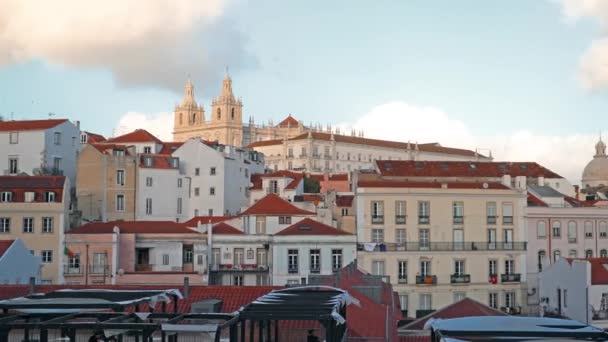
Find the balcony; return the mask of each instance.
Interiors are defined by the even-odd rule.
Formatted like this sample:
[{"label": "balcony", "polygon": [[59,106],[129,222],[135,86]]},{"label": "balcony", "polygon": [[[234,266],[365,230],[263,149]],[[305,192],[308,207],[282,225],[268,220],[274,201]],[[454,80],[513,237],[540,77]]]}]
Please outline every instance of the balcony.
[{"label": "balcony", "polygon": [[430,224],[430,217],[428,216],[419,216],[418,219],[419,224]]},{"label": "balcony", "polygon": [[293,154],[289,154],[285,157],[288,159],[293,159],[294,157],[294,155]]},{"label": "balcony", "polygon": [[288,273],[291,274],[297,274],[299,273],[299,269],[297,265],[295,266],[291,265],[289,266],[288,267]]},{"label": "balcony", "polygon": [[110,265],[102,264],[94,264],[88,266],[88,273],[91,275],[103,275],[105,276],[110,275],[111,270],[111,266]]},{"label": "balcony", "polygon": [[312,156],[314,159],[320,159],[321,155],[317,153],[313,153]]},{"label": "balcony", "polygon": [[521,306],[513,306],[509,307],[501,307],[500,310],[510,315],[521,315]]},{"label": "balcony", "polygon": [[416,284],[420,285],[421,284],[432,285],[436,285],[437,283],[437,276],[433,275],[429,275],[423,276],[417,275],[416,278]]},{"label": "balcony", "polygon": [[406,215],[396,215],[395,218],[395,223],[398,224],[406,224]]},{"label": "balcony", "polygon": [[469,274],[452,274],[450,277],[450,282],[453,284],[466,284],[471,282]]},{"label": "balcony", "polygon": [[323,157],[325,159],[331,159],[331,155],[327,154],[324,154]]},{"label": "balcony", "polygon": [[312,266],[310,269],[310,273],[313,274],[319,274],[320,272],[320,266]]},{"label": "balcony", "polygon": [[416,318],[419,318],[424,317],[436,311],[437,310],[429,309],[424,309],[420,310],[416,310]]},{"label": "balcony", "polygon": [[267,272],[269,268],[267,265],[249,264],[218,264],[214,265],[211,265],[210,272],[237,272],[241,273],[248,272]]},{"label": "balcony", "polygon": [[358,243],[357,246],[358,251],[377,252],[391,252],[414,251],[508,251],[527,251],[527,242],[407,242],[405,243]]},{"label": "balcony", "polygon": [[401,284],[407,284],[407,277],[401,277],[401,275],[398,279],[398,283]]},{"label": "balcony", "polygon": [[384,216],[378,215],[373,215],[371,219],[372,224],[383,224],[384,222]]},{"label": "balcony", "polygon": [[503,216],[503,224],[507,224],[509,225],[513,224],[513,216]]},{"label": "balcony", "polygon": [[462,216],[453,216],[453,224],[463,224],[464,222],[464,217]]},{"label": "balcony", "polygon": [[64,276],[79,276],[83,274],[83,265],[64,265],[63,272]]},{"label": "balcony", "polygon": [[509,273],[511,274],[501,274],[501,283],[517,283],[521,282],[521,274]]},{"label": "balcony", "polygon": [[497,216],[487,216],[487,224],[489,224],[493,225],[497,223]]},{"label": "balcony", "polygon": [[155,265],[149,264],[136,264],[135,267],[135,271],[138,272],[149,272],[153,271],[153,266]]}]

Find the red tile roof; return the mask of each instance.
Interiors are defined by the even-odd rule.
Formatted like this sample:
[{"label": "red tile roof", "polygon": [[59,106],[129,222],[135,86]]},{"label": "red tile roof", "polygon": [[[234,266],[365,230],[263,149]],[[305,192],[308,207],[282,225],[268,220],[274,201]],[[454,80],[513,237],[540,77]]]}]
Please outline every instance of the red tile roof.
[{"label": "red tile roof", "polygon": [[300,235],[353,235],[349,233],[327,225],[317,221],[310,218],[306,218],[282,230],[275,234],[277,236]]},{"label": "red tile roof", "polygon": [[162,144],[162,141],[153,135],[149,132],[143,129],[137,129],[133,131],[117,137],[111,138],[106,141],[116,143],[137,143],[152,142]]},{"label": "red tile roof", "polygon": [[304,194],[299,196],[298,196],[301,200],[303,202],[319,202],[323,201],[323,197],[321,195],[317,194]]},{"label": "red tile roof", "polygon": [[184,144],[184,142],[163,142],[162,144],[163,146],[159,153],[159,154],[170,155],[176,150]]},{"label": "red tile roof", "polygon": [[380,179],[378,180],[361,180],[358,182],[358,186],[364,188],[383,188],[387,187],[398,188],[443,188],[444,186],[448,189],[496,189],[503,190],[510,189],[500,183],[492,182],[444,182],[430,181],[426,182],[420,181],[404,181]]},{"label": "red tile roof", "polygon": [[300,126],[300,123],[294,118],[289,113],[288,117],[287,117],[278,124],[277,127],[296,127]]},{"label": "red tile roof", "polygon": [[65,176],[0,176],[0,191],[9,191],[13,193],[12,202],[25,202],[25,192],[33,192],[35,193],[33,202],[44,202],[44,192],[51,191],[55,193],[55,202],[61,203],[63,199],[63,190],[66,178]]},{"label": "red tile roof", "polygon": [[240,216],[253,215],[283,216],[298,215],[315,215],[315,213],[304,210],[297,207],[276,195],[277,194],[269,194],[259,200],[242,213],[241,212]]},{"label": "red tile roof", "polygon": [[608,258],[587,258],[583,259],[579,258],[566,258],[566,261],[571,264],[573,260],[581,261],[585,261],[590,263],[591,267],[591,285],[608,285]]},{"label": "red tile roof", "polygon": [[45,130],[56,126],[69,120],[67,119],[49,119],[47,120],[31,120],[9,121],[0,121],[0,131],[16,131],[39,130]]},{"label": "red tile roof", "polygon": [[354,199],[354,195],[337,195],[336,198],[336,206],[341,207],[352,207],[352,203]]},{"label": "red tile roof", "polygon": [[225,222],[221,222],[213,226],[212,230],[213,234],[230,235],[244,235],[246,234],[242,231],[232,226],[225,223]]},{"label": "red tile roof", "polygon": [[[158,154],[140,154],[140,160],[139,167],[145,168],[164,169],[179,169],[171,165],[171,161],[172,157],[170,155]],[[151,158],[151,162],[150,166],[146,166],[145,161],[144,163],[145,158]]]},{"label": "red tile roof", "polygon": [[197,216],[183,223],[190,227],[195,227],[199,224],[197,223],[205,224],[209,223],[213,224],[221,222],[235,218],[231,216]]},{"label": "red tile roof", "polygon": [[424,325],[430,318],[441,319],[447,319],[477,316],[507,316],[504,312],[494,309],[468,297],[454,303],[446,306],[426,316],[420,318],[404,326],[403,329],[414,330],[424,330]]},{"label": "red tile roof", "polygon": [[103,136],[99,134],[92,133],[87,131],[83,132],[86,133],[87,137],[87,143],[91,144],[92,143],[97,143],[106,141],[106,138]]},{"label": "red tile roof", "polygon": [[548,205],[543,201],[539,198],[532,194],[533,193],[528,192],[527,199],[527,204],[528,206],[541,207],[547,207]]},{"label": "red tile roof", "polygon": [[329,176],[329,181],[348,181],[348,174],[334,174]]},{"label": "red tile roof", "polygon": [[0,240],[0,256],[1,258],[4,254],[9,248],[13,243],[16,240]]},{"label": "red tile roof", "polygon": [[194,229],[190,228],[189,229],[185,223],[179,223],[171,221],[114,221],[110,222],[90,222],[67,232],[67,234],[108,234],[112,233],[115,226],[119,227],[121,233],[128,234],[200,234]]},{"label": "red tile roof", "polygon": [[534,162],[477,162],[455,161],[410,161],[380,160],[375,162],[381,175],[386,176],[416,177],[501,177],[504,175],[509,175],[513,177],[519,176],[553,178],[563,178],[552,171]]},{"label": "red tile roof", "polygon": [[275,139],[273,140],[266,140],[254,142],[248,145],[247,148],[250,148],[268,146],[279,145],[283,143],[283,140],[279,139]]},{"label": "red tile roof", "polygon": [[254,185],[249,189],[254,190],[262,190],[263,186],[263,178],[291,178],[292,180],[284,189],[296,189],[298,185],[303,179],[303,174],[290,171],[286,170],[276,171],[276,172],[261,174],[255,174],[251,176],[251,181]]},{"label": "red tile roof", "polygon": [[101,143],[95,143],[89,144],[92,146],[100,152],[105,153],[112,154],[107,152],[109,150],[115,150],[113,149],[119,150],[123,150],[125,151],[125,155],[129,155],[128,150],[130,146],[129,145],[121,144],[115,144],[103,142]]}]

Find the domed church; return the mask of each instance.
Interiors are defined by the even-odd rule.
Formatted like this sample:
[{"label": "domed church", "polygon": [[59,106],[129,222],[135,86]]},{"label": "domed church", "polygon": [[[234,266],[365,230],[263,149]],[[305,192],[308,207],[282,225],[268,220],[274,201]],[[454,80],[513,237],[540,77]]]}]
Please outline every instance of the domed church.
[{"label": "domed church", "polygon": [[595,146],[596,152],[594,157],[587,165],[584,169],[582,177],[582,184],[583,188],[588,188],[608,186],[608,157],[606,154],[606,145],[601,138]]}]

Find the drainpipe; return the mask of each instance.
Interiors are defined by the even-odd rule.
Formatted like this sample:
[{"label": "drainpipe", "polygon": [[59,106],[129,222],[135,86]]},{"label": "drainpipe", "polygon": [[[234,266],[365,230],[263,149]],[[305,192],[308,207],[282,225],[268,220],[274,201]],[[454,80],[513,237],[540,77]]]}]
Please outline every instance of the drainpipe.
[{"label": "drainpipe", "polygon": [[85,265],[85,286],[88,286],[88,278],[89,260],[89,245],[87,242],[86,246],[86,250]]},{"label": "drainpipe", "polygon": [[547,237],[548,239],[548,252],[549,264],[552,264],[553,260],[552,254],[552,235],[553,235],[551,218],[549,217],[548,216],[548,221],[549,233]]}]

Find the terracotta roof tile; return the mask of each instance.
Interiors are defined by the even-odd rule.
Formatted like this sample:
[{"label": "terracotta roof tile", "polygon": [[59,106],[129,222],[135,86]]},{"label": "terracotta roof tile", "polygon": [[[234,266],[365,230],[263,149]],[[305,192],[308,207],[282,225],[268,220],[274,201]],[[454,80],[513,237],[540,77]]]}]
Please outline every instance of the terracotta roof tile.
[{"label": "terracotta roof tile", "polygon": [[106,139],[103,135],[97,134],[90,132],[86,131],[83,133],[86,133],[87,137],[87,143],[91,144],[92,143],[98,143],[106,141]]},{"label": "terracotta roof tile", "polygon": [[130,234],[199,234],[195,229],[186,227],[188,226],[184,223],[179,223],[171,221],[114,221],[110,222],[90,222],[67,232],[67,234],[108,234],[112,233],[115,226],[119,227],[121,233]]},{"label": "terracotta roof tile", "polygon": [[235,218],[231,216],[197,216],[185,222],[184,222],[187,226],[191,227],[195,227],[199,224],[197,223],[205,224],[209,223],[213,224],[229,220]]},{"label": "terracotta roof tile", "polygon": [[103,153],[107,154],[111,154],[111,152],[109,153],[106,151],[115,149],[120,150],[124,150],[126,155],[129,155],[128,150],[130,146],[129,145],[121,144],[116,144],[103,142],[101,143],[95,143],[89,144],[92,146],[100,152]]},{"label": "terracotta roof tile", "polygon": [[159,154],[170,155],[176,150],[184,144],[184,142],[163,142],[162,144],[163,146],[159,153]]},{"label": "terracotta roof tile", "polygon": [[327,225],[317,221],[310,218],[306,218],[280,231],[275,234],[276,236],[297,235],[353,235],[349,233]]},{"label": "terracotta roof tile", "polygon": [[254,142],[248,145],[247,148],[252,148],[257,147],[268,146],[279,145],[283,143],[283,140],[279,139],[275,139],[273,140],[266,140],[262,141]]},{"label": "terracotta roof tile", "polygon": [[[140,160],[139,167],[145,168],[164,169],[179,169],[171,165],[171,161],[172,157],[170,155],[160,154],[140,154]],[[146,166],[145,161],[146,158],[150,158],[151,162],[150,166]]]},{"label": "terracotta roof tile", "polygon": [[292,180],[284,189],[296,189],[298,185],[303,179],[303,174],[290,171],[286,170],[282,170],[274,172],[262,174],[255,174],[251,176],[251,181],[254,185],[249,189],[254,190],[262,190],[263,184],[263,178],[291,178]]},{"label": "terracotta roof tile", "polygon": [[228,235],[244,235],[246,234],[242,231],[232,226],[225,223],[225,222],[221,222],[213,226],[212,230],[213,234]]},{"label": "terracotta roof tile", "polygon": [[426,182],[422,181],[408,181],[390,180],[381,179],[377,180],[361,180],[358,182],[358,186],[364,188],[383,188],[387,187],[398,188],[440,188],[447,187],[447,189],[496,189],[503,190],[510,189],[500,183],[492,182],[446,182],[430,181]]},{"label": "terracotta roof tile", "polygon": [[571,265],[573,260],[581,261],[585,261],[590,263],[591,267],[591,285],[608,285],[608,258],[584,258],[586,259],[578,258],[565,258]]},{"label": "terracotta roof tile", "polygon": [[332,174],[334,175],[330,175],[329,178],[330,181],[348,181],[348,174]]},{"label": "terracotta roof tile", "polygon": [[162,141],[153,135],[149,132],[143,129],[137,129],[129,133],[124,134],[120,136],[108,139],[107,142],[118,143],[139,143],[152,142],[162,144]]},{"label": "terracotta roof tile", "polygon": [[241,216],[254,215],[267,215],[272,216],[295,215],[315,215],[315,213],[304,210],[297,207],[276,195],[277,194],[269,194],[259,200],[242,213]]},{"label": "terracotta roof tile", "polygon": [[352,207],[352,204],[354,199],[354,195],[337,195],[336,198],[336,206],[341,207]]},{"label": "terracotta roof tile", "polygon": [[50,119],[48,120],[31,120],[9,121],[0,121],[0,131],[16,131],[39,130],[45,130],[56,126],[69,120],[67,119]]},{"label": "terracotta roof tile", "polygon": [[543,201],[539,198],[532,194],[533,193],[528,192],[527,199],[527,204],[528,206],[541,207],[547,207],[548,205]]},{"label": "terracotta roof tile", "polygon": [[530,177],[563,178],[552,171],[534,162],[477,162],[455,161],[410,161],[380,160],[375,162],[381,175],[386,176],[417,177],[501,177],[504,175],[510,175],[511,177],[522,176]]},{"label": "terracotta roof tile", "polygon": [[294,118],[289,113],[288,117],[287,117],[278,124],[277,127],[283,127],[281,128],[292,127],[296,127],[300,126],[300,123]]},{"label": "terracotta roof tile", "polygon": [[9,248],[13,243],[16,240],[0,240],[0,256],[1,258],[4,254]]},{"label": "terracotta roof tile", "polygon": [[63,200],[63,190],[66,177],[64,176],[0,176],[0,191],[12,191],[12,198],[11,202],[20,203],[26,202],[25,201],[26,192],[34,192],[34,197],[32,202],[40,203],[45,202],[45,192],[53,192],[55,195],[54,203],[61,203]]}]

